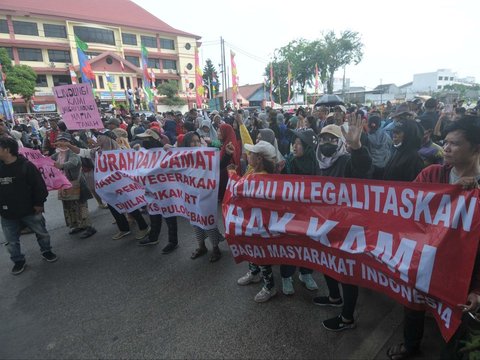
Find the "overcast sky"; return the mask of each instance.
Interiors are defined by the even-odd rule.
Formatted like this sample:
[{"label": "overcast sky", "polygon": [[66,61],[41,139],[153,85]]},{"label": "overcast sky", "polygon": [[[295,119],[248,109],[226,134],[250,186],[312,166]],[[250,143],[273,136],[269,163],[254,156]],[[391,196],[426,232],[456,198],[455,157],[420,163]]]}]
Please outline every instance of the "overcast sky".
[{"label": "overcast sky", "polygon": [[[369,90],[381,82],[399,85],[412,81],[415,73],[432,72],[442,68],[451,69],[461,77],[473,76],[480,82],[480,41],[480,1],[476,0],[396,1],[339,0],[293,1],[286,3],[270,0],[246,0],[237,2],[220,0],[182,0],[163,2],[156,0],[133,0],[138,4],[162,20],[175,28],[201,36],[203,44],[200,51],[202,69],[206,59],[210,57],[217,68],[220,61],[220,35],[226,40],[227,65],[229,65],[229,50],[236,52],[236,61],[240,85],[262,82],[265,67],[276,48],[282,47],[292,40],[302,38],[313,40],[321,36],[322,31],[335,30],[338,34],[343,30],[352,30],[360,33],[364,47],[364,57],[359,65],[346,67],[346,77],[351,79],[351,86],[366,86]],[[335,76],[342,77],[343,71]]]}]

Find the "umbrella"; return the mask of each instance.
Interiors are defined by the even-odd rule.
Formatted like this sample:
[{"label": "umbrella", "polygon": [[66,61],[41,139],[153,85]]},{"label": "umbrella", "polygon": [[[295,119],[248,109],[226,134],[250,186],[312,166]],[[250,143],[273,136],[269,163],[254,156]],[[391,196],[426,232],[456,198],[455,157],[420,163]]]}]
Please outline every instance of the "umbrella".
[{"label": "umbrella", "polygon": [[315,104],[315,106],[325,106],[329,107],[337,105],[344,105],[343,99],[338,96],[339,95],[329,94],[325,94],[319,98]]}]

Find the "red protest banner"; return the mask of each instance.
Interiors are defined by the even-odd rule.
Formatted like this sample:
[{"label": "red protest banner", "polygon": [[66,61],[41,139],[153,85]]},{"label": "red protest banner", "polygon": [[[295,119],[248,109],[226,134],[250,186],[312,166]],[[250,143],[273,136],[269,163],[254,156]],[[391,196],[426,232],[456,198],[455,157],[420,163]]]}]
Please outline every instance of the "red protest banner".
[{"label": "red protest banner", "polygon": [[465,191],[460,187],[442,184],[402,183],[306,176],[280,175],[250,175],[242,179],[231,173],[222,208],[225,223],[226,237],[236,262],[249,261],[259,264],[289,264],[314,269],[341,281],[377,290],[414,309],[430,311],[435,317],[445,339],[449,339],[457,329],[461,318],[461,310],[456,305],[466,301],[479,240],[479,191]]}]

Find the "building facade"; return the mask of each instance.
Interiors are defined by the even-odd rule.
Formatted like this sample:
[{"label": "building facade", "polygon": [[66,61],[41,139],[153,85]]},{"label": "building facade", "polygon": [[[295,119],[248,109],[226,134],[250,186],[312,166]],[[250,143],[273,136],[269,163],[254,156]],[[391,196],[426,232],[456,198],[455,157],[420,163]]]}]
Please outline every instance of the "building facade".
[{"label": "building facade", "polygon": [[[24,64],[32,67],[38,75],[33,109],[41,112],[54,110],[55,104],[51,87],[72,83],[69,67],[73,65],[77,78],[80,78],[79,64],[75,39],[75,35],[88,45],[87,53],[95,78],[93,85],[97,95],[101,101],[111,102],[112,94],[107,85],[107,76],[112,85],[113,95],[116,101],[126,101],[126,89],[142,88],[141,47],[142,43],[148,50],[148,69],[155,79],[156,86],[165,81],[177,81],[180,95],[190,102],[194,103],[195,63],[194,58],[195,50],[199,45],[199,36],[175,29],[129,0],[84,0],[77,2],[50,0],[1,0],[0,5],[0,47],[6,48],[13,64]],[[26,111],[26,105],[22,98],[15,98],[13,107],[20,112]]]},{"label": "building facade", "polygon": [[470,86],[475,84],[475,77],[459,78],[456,73],[449,69],[439,69],[434,72],[414,74],[413,78],[412,89],[413,92],[426,93],[432,93],[443,89],[446,85],[461,84],[465,85]]}]

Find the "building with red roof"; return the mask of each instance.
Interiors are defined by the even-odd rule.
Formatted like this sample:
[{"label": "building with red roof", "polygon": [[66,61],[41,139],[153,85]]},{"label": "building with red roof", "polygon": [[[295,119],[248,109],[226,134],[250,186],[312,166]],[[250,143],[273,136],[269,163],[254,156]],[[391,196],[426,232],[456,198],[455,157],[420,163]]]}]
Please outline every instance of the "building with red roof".
[{"label": "building with red roof", "polygon": [[[72,2],[57,0],[1,0],[0,5],[0,47],[6,48],[14,64],[23,64],[31,66],[38,74],[33,110],[39,111],[54,110],[53,86],[68,84],[72,82],[69,68],[73,67],[78,79],[80,76],[75,35],[88,45],[87,53],[95,78],[93,85],[101,101],[111,102],[112,94],[107,87],[107,75],[112,83],[113,96],[118,101],[126,101],[125,90],[130,88],[142,87],[141,43],[148,49],[148,65],[149,73],[153,73],[156,85],[166,81],[177,80],[180,94],[187,99],[190,94],[193,102],[194,94],[195,64],[194,60],[195,48],[200,45],[200,36],[176,29],[164,22],[130,0],[85,0]],[[23,99],[17,97],[14,101],[14,109],[19,112],[25,112],[26,105]]]}]

